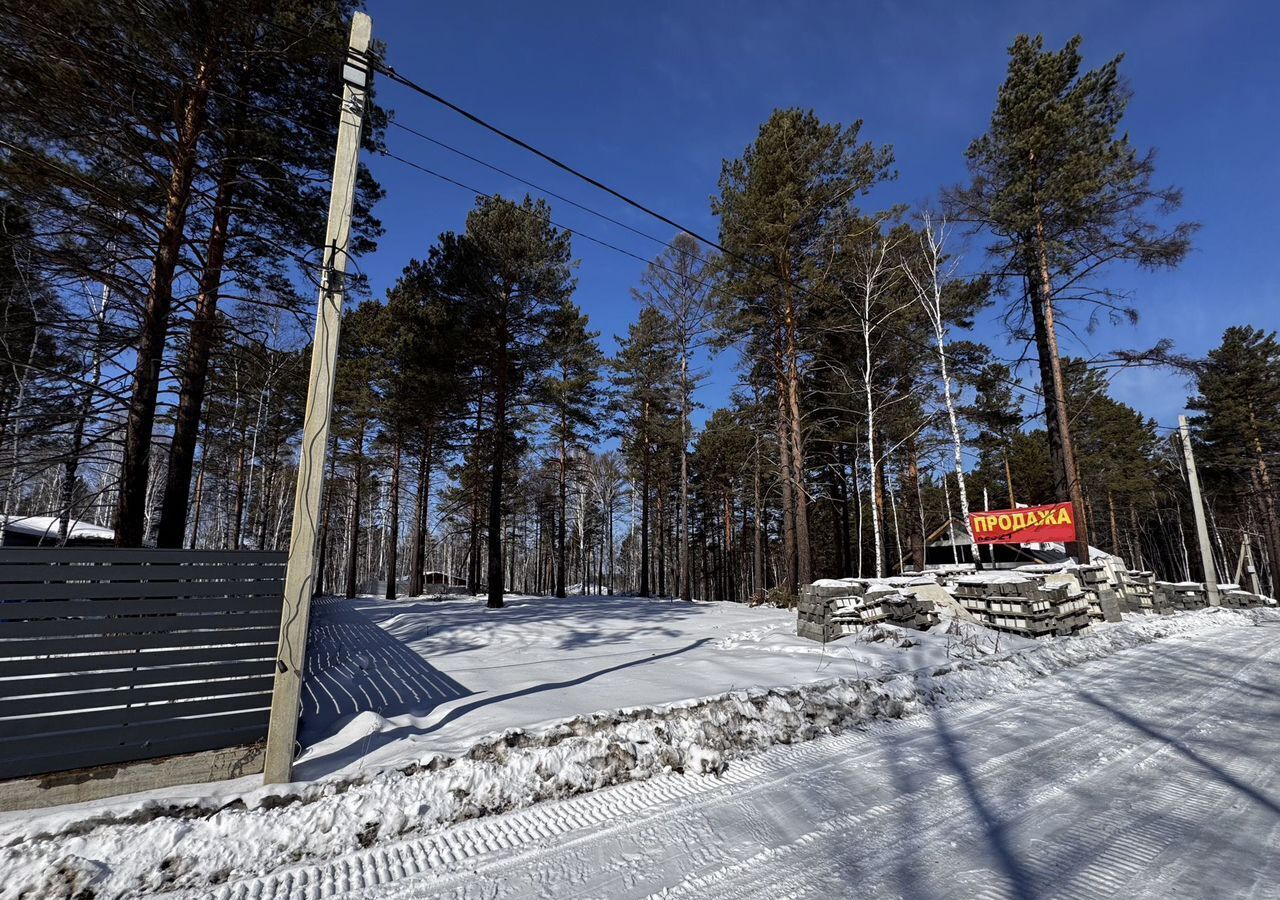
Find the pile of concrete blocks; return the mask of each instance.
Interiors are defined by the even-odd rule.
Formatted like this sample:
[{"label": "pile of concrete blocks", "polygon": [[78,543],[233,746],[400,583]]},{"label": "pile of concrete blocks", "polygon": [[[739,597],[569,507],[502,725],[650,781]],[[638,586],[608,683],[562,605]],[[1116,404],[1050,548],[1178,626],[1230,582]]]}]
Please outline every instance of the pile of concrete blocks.
[{"label": "pile of concrete blocks", "polygon": [[1273,606],[1277,605],[1276,600],[1262,595],[1246,591],[1235,585],[1222,585],[1220,591],[1221,605],[1230,608],[1244,609]]},{"label": "pile of concrete blocks", "polygon": [[956,599],[983,624],[990,628],[1031,638],[1073,634],[1090,625],[1089,602],[1082,591],[1073,595],[1069,583],[1045,584],[1042,576],[1011,572],[994,572],[976,574],[958,581],[955,588]]},{"label": "pile of concrete blocks", "polygon": [[971,576],[977,572],[977,566],[971,563],[954,565],[950,564],[929,569],[928,574],[934,578],[938,583],[951,591],[961,579]]},{"label": "pile of concrete blocks", "polygon": [[1156,613],[1167,614],[1176,611],[1187,611],[1205,608],[1209,605],[1204,583],[1184,582],[1175,583],[1156,581],[1154,585],[1153,598],[1153,608]]},{"label": "pile of concrete blocks", "polygon": [[1099,565],[1078,566],[1074,571],[1079,575],[1082,590],[1089,599],[1091,619],[1095,621],[1121,622],[1121,611],[1119,597],[1103,566]]},{"label": "pile of concrete blocks", "polygon": [[939,622],[939,617],[936,605],[933,601],[901,593],[896,593],[885,598],[883,602],[888,613],[887,623],[916,630],[926,630]]},{"label": "pile of concrete blocks", "polygon": [[797,606],[797,635],[824,643],[884,620],[887,616],[883,605],[875,597],[868,599],[865,595],[865,587],[860,583],[826,580],[803,586]]},{"label": "pile of concrete blocks", "polygon": [[[1153,585],[1149,609],[1142,610],[1162,614],[1207,608],[1210,604],[1205,584],[1191,581],[1174,583],[1155,581]],[[1220,605],[1229,608],[1244,609],[1275,606],[1277,600],[1262,595],[1246,591],[1234,584],[1224,584],[1219,586]]]},{"label": "pile of concrete blocks", "polygon": [[1123,611],[1134,613],[1153,614],[1154,573],[1148,571],[1130,570],[1121,573],[1121,607]]},{"label": "pile of concrete blocks", "polygon": [[1069,597],[1084,597],[1087,603],[1090,619],[1095,622],[1121,622],[1121,607],[1119,598],[1105,568],[1100,565],[1087,565],[1063,564],[1059,565],[1044,565],[1022,566],[1015,571],[1037,576],[1047,585],[1067,585]]},{"label": "pile of concrete blocks", "polygon": [[873,581],[844,579],[819,581],[803,587],[797,607],[797,635],[823,643],[862,631],[869,626],[883,623],[918,629],[926,628],[938,622],[936,605],[930,600],[915,597],[893,586]]}]

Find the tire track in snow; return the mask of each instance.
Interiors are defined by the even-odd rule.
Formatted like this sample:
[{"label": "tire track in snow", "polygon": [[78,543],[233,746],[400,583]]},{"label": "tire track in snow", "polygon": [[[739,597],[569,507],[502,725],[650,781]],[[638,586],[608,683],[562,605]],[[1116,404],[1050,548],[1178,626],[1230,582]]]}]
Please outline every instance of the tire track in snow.
[{"label": "tire track in snow", "polygon": [[[637,827],[637,819],[652,818],[656,836],[680,827],[668,820],[703,802],[704,795],[746,797],[793,777],[795,768],[813,760],[851,752],[863,744],[919,725],[919,718],[875,723],[866,729],[781,748],[735,761],[723,777],[661,776],[552,803],[541,804],[513,813],[476,820],[424,837],[376,847],[329,862],[302,866],[199,893],[223,900],[266,900],[277,897],[329,897],[427,875],[430,890],[447,890],[458,881],[475,877],[455,871],[464,864],[474,865],[483,856],[486,873],[529,864],[537,858],[575,848],[581,850],[617,831]],[[1005,712],[1008,697],[964,704],[965,728],[978,727]],[[973,767],[974,775],[988,776],[1042,752],[1042,744],[1032,744]],[[878,817],[894,814],[919,798],[917,791],[850,817],[838,827],[856,827]],[[1081,739],[1092,749],[1112,739],[1104,733],[1089,734],[1088,722],[1055,736],[1055,740]],[[951,775],[944,785],[954,790],[960,778]]]},{"label": "tire track in snow", "polygon": [[[787,777],[789,768],[834,751],[846,752],[875,737],[913,727],[910,718],[877,723],[869,728],[779,748],[735,761],[723,776],[661,776],[588,793],[562,801],[538,804],[520,811],[472,820],[423,838],[376,847],[329,862],[284,870],[247,881],[221,886],[208,894],[218,900],[263,900],[274,897],[289,897],[301,890],[309,897],[328,897],[346,891],[376,886],[391,880],[378,874],[387,870],[386,857],[405,848],[414,862],[407,874],[416,875],[457,865],[497,851],[530,846],[572,832],[612,825],[616,828],[634,826],[634,817],[656,811],[661,813],[697,795],[745,784],[757,785],[756,791]],[[965,707],[982,720],[1000,713],[1000,701],[984,700]],[[581,837],[583,841],[599,838],[600,831]],[[177,891],[175,897],[199,895]],[[499,835],[505,836],[506,848],[499,841]]]},{"label": "tire track in snow", "polygon": [[[886,841],[876,841],[874,822],[922,800],[920,794],[941,794],[959,784],[960,777],[945,777],[899,801],[833,820],[781,846],[767,848],[754,856],[650,895],[650,899],[715,896],[731,900],[759,896],[764,866],[774,872],[803,872],[807,884],[796,888],[805,892],[813,885],[840,881],[843,865],[825,853],[820,841],[842,831],[858,833],[862,859],[883,859],[879,867],[860,867],[857,874],[870,896],[879,896],[886,871],[904,857],[912,859],[940,840],[937,832],[956,815],[954,807],[927,807],[913,825],[916,833],[905,841],[894,840],[891,854]],[[1102,822],[1087,829],[1102,850],[1075,878],[1082,884],[1046,896],[1083,898],[1131,896],[1120,890],[1145,874],[1150,863],[1180,837],[1176,822],[1191,810],[1202,821],[1229,799],[1227,786],[1185,774],[1178,782],[1164,784],[1153,794],[1158,805],[1137,828],[1123,815],[1101,815]],[[1025,816],[1124,759],[1138,766],[1175,752],[1169,743],[1146,737],[1137,739],[1119,755],[1101,759],[1084,771],[1068,766],[1068,776],[1045,773],[1052,783],[1024,800],[1001,804],[1001,818],[1011,831]],[[1167,728],[1176,738],[1193,731],[1204,722],[1218,718],[1216,704],[1237,691],[1234,681],[1255,667],[1272,662],[1276,650],[1269,648],[1202,695],[1192,711]],[[1075,845],[1066,839],[1046,852],[1050,859],[1042,874],[1055,881],[1070,872]],[[1087,744],[1071,746],[1074,756],[1087,756],[1099,745],[1116,741],[1105,721],[1081,726],[1098,729]],[[971,895],[984,900],[1008,900],[1019,895],[1004,885],[990,885]],[[1080,726],[1025,749],[1041,749],[1047,744],[1070,745]],[[983,827],[975,824],[945,835],[952,844]],[[970,779],[975,782],[1002,767],[973,766]],[[791,885],[783,883],[771,886],[784,894]],[[1265,765],[1257,760],[1245,780]],[[1126,798],[1118,798],[1107,809],[1121,805]],[[1126,874],[1122,879],[1111,873],[1117,868]]]}]

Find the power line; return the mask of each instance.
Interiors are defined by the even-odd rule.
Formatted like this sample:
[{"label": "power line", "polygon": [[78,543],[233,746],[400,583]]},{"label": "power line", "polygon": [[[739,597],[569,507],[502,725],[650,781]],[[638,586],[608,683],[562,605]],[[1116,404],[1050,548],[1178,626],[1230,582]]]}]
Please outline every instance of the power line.
[{"label": "power line", "polygon": [[430,136],[422,132],[392,120],[389,124],[486,168],[593,215],[601,219],[684,255],[689,255],[688,251],[682,249],[669,242],[634,227],[626,223],[551,190]]},{"label": "power line", "polygon": [[[389,66],[375,63],[372,68],[396,82],[445,106],[473,122],[635,208],[809,297],[814,295],[808,288],[726,248],[721,244],[681,224],[531,145],[401,75]],[[393,121],[389,124],[613,224],[677,252],[688,253],[670,243],[477,157],[460,150],[408,126]],[[222,99],[289,122],[326,137],[331,136],[327,130],[283,112],[213,89],[209,93]],[[673,274],[681,274],[632,252],[586,233],[552,222],[592,242]],[[481,196],[493,196],[387,151],[380,151],[384,155]],[[1040,394],[1017,380],[987,373],[981,373],[1037,399]],[[885,331],[929,353],[938,349],[930,343],[885,327]],[[141,71],[167,78],[172,76],[138,65],[137,61],[115,57]],[[953,367],[976,376],[980,372],[953,359]],[[296,262],[310,266],[310,262],[284,250]],[[44,29],[48,33],[70,40],[70,36]],[[708,283],[692,279],[701,286],[709,287]],[[853,314],[862,318],[855,308]]]},{"label": "power line", "polygon": [[[397,83],[442,105],[476,124],[637,209],[768,276],[811,298],[812,292],[796,282],[770,270],[668,217],[577,169],[422,86],[401,75],[393,68],[384,64],[375,64],[374,69]],[[885,328],[889,332],[907,343],[932,353],[938,349],[928,342]],[[1039,393],[1014,379],[994,376],[998,380],[1032,397],[1040,397]],[[956,368],[966,368],[958,361],[952,361]],[[979,374],[975,369],[969,368],[970,375]],[[862,318],[854,308],[854,315]],[[990,378],[992,373],[981,373]]]},{"label": "power line", "polygon": [[[494,199],[497,195],[491,194],[386,150],[379,150],[378,154],[399,162],[414,169],[486,199]],[[658,263],[609,242],[560,223],[548,217],[546,221],[555,227],[646,264],[652,265],[677,276],[681,274]],[[710,283],[685,275],[690,280],[708,289],[712,287]],[[532,211],[516,206],[530,215],[535,215]]]},{"label": "power line", "polygon": [[401,75],[390,66],[375,63],[374,68],[394,81],[448,108],[471,121],[559,168],[677,230],[685,232],[725,254],[749,262],[716,242],[652,209],[520,139]]}]

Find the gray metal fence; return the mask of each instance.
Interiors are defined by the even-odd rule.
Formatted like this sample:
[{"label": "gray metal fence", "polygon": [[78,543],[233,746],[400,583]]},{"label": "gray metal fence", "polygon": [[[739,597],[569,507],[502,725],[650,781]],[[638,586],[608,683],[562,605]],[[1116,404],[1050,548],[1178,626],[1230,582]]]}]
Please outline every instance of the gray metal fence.
[{"label": "gray metal fence", "polygon": [[244,551],[0,548],[0,778],[18,777],[251,744],[266,737],[286,554]]}]

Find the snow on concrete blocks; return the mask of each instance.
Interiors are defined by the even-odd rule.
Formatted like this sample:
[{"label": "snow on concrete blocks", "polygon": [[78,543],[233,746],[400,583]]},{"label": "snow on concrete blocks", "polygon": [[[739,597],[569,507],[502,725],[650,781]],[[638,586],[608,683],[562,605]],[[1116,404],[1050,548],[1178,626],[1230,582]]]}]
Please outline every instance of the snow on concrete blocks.
[{"label": "snow on concrete blocks", "polygon": [[954,590],[957,600],[983,624],[994,629],[1033,638],[1046,636],[1074,634],[1089,625],[1089,603],[1083,592],[1064,582],[1046,584],[1047,575],[1018,572],[997,571],[976,573],[959,579]]},{"label": "snow on concrete blocks", "polygon": [[[1182,582],[1174,583],[1155,581],[1152,600],[1153,612],[1166,614],[1178,611],[1201,609],[1209,605],[1208,595],[1204,584],[1195,582]],[[1277,605],[1274,599],[1242,590],[1236,584],[1220,585],[1220,601],[1222,606],[1240,609],[1247,609]]]},{"label": "snow on concrete blocks", "polygon": [[[939,621],[933,600],[913,596],[913,585],[889,580],[823,579],[803,587],[797,607],[797,636],[825,643],[860,631],[869,626],[882,623],[923,630]],[[915,579],[923,586],[937,582]]]}]

